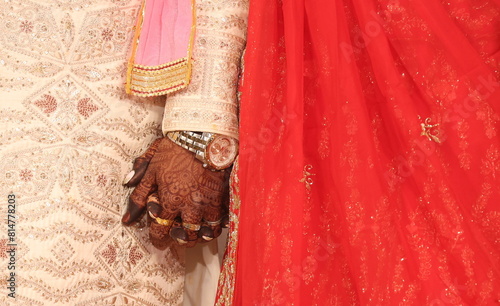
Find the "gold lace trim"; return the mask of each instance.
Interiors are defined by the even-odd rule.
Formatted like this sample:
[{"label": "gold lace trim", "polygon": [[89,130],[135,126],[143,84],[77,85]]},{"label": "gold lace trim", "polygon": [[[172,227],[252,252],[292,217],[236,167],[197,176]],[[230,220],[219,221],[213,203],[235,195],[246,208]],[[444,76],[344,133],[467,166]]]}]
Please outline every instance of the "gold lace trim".
[{"label": "gold lace trim", "polygon": [[127,93],[145,97],[150,96],[157,96],[171,93],[186,87],[189,83],[191,72],[191,61],[187,57],[159,66],[144,66],[133,64],[130,76],[130,83],[127,84]]}]

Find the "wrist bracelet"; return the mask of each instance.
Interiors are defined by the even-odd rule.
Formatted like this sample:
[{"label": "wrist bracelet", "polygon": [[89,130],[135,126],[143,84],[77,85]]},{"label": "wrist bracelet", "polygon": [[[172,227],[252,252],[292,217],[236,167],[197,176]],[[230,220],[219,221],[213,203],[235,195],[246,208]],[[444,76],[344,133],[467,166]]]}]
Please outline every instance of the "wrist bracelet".
[{"label": "wrist bracelet", "polygon": [[195,157],[202,162],[204,167],[214,170],[222,170],[231,166],[237,156],[238,148],[238,142],[234,138],[227,136],[214,133],[204,132],[180,131],[175,131],[173,132],[168,132],[166,136],[175,143],[195,154]]}]

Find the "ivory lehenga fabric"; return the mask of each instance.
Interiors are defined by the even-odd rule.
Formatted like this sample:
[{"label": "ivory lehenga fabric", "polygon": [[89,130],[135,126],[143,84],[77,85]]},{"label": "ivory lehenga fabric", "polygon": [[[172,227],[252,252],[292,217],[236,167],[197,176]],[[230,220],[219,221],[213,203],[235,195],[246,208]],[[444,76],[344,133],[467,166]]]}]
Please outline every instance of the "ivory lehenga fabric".
[{"label": "ivory lehenga fabric", "polygon": [[142,153],[153,139],[161,135],[160,128],[164,102],[157,99],[138,99],[126,95],[124,89],[128,52],[134,32],[133,28],[140,5],[138,0],[45,0],[41,1],[1,1],[0,6],[0,116],[1,126],[0,173],[2,220],[6,219],[5,205],[9,192],[17,196],[16,302],[7,296],[6,282],[8,273],[6,248],[7,228],[3,220],[0,233],[0,267],[1,274],[0,305],[178,305],[182,300],[184,272],[182,252],[172,249],[160,252],[151,246],[145,224],[129,228],[122,226],[120,219],[128,193],[121,183],[134,158]]}]

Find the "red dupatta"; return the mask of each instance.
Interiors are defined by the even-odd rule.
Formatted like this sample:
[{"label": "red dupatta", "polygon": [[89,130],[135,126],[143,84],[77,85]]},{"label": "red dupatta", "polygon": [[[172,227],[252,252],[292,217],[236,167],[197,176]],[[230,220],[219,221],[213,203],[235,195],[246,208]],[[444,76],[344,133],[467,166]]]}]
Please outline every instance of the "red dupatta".
[{"label": "red dupatta", "polygon": [[432,0],[278,1],[251,0],[244,81],[240,118],[240,155],[238,177],[239,235],[231,236],[233,252],[225,261],[225,270],[235,267],[234,282],[226,282],[227,290],[220,290],[219,304],[244,305],[494,305],[500,298],[500,160],[498,59],[500,18],[500,4],[496,1],[455,0],[444,3]]}]

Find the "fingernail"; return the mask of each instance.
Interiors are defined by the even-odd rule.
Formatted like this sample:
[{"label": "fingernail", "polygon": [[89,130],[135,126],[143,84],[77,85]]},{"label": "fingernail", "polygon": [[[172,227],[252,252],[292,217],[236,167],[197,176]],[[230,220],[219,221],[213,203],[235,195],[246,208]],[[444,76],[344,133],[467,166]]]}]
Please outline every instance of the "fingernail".
[{"label": "fingernail", "polygon": [[187,241],[177,238],[176,241],[181,245],[188,243],[187,242]]},{"label": "fingernail", "polygon": [[123,222],[121,223],[125,223],[125,224],[129,222],[130,217],[130,213],[128,212],[126,212],[124,216],[123,216],[121,221]]},{"label": "fingernail", "polygon": [[124,179],[122,184],[124,185],[128,183],[135,174],[135,170],[133,170],[129,172]]},{"label": "fingernail", "polygon": [[202,236],[203,239],[207,241],[210,241],[214,238],[207,236]]}]

